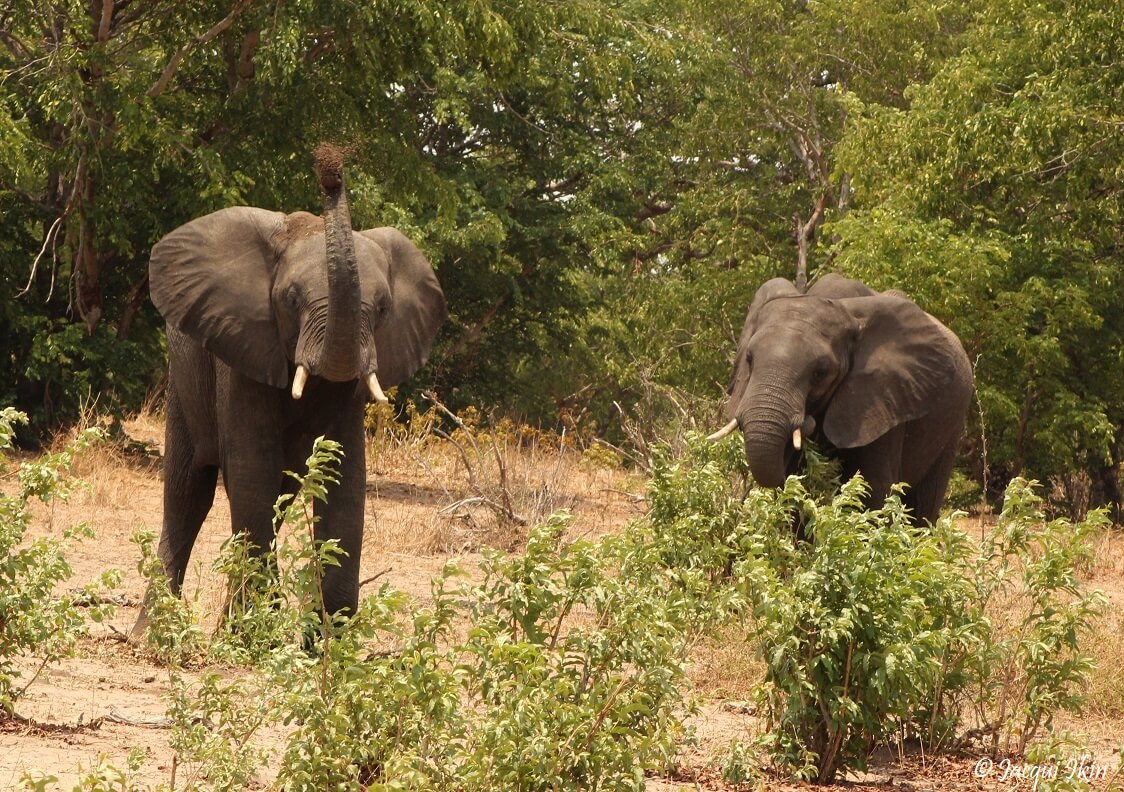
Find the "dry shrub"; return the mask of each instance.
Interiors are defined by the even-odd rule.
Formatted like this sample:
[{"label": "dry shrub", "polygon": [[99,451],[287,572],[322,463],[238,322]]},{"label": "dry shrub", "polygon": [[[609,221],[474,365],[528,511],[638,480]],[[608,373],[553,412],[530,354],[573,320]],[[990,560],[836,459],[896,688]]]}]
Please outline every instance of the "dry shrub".
[{"label": "dry shrub", "polygon": [[629,506],[642,484],[620,468],[621,457],[610,449],[590,445],[583,450],[571,432],[555,432],[483,415],[472,407],[454,414],[432,394],[426,394],[431,407],[423,412],[412,400],[397,411],[389,405],[373,405],[368,412],[370,484],[376,518],[368,528],[368,541],[384,550],[427,554],[454,551],[468,551],[488,546],[514,551],[525,544],[528,528],[562,510],[589,516],[575,520],[575,532],[598,535],[619,526],[633,514]]}]

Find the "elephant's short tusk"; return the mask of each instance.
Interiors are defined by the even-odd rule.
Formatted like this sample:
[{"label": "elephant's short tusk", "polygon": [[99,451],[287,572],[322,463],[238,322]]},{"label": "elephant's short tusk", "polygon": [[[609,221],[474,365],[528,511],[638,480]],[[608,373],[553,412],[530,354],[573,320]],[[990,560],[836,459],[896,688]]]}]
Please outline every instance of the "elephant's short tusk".
[{"label": "elephant's short tusk", "polygon": [[375,401],[382,403],[387,403],[388,399],[384,393],[378,381],[376,374],[372,372],[367,378],[367,384],[371,394]]},{"label": "elephant's short tusk", "polygon": [[293,399],[298,400],[301,398],[308,376],[308,372],[303,365],[298,365],[293,379],[291,395]]},{"label": "elephant's short tusk", "polygon": [[722,439],[729,435],[738,427],[738,423],[735,418],[722,428],[706,438],[709,441],[717,441]]},{"label": "elephant's short tusk", "polygon": [[800,450],[802,447],[802,439],[801,428],[798,427],[794,430],[792,438],[793,447],[797,450]]}]

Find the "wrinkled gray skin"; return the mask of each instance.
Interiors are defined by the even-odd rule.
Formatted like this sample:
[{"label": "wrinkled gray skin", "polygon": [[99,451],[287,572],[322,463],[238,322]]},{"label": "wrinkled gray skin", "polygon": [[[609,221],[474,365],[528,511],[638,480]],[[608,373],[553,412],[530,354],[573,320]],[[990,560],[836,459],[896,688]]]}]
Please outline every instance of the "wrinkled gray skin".
[{"label": "wrinkled gray skin", "polygon": [[908,483],[905,500],[916,521],[935,522],[947,487],[972,394],[973,380],[970,363],[958,339],[951,331],[898,292],[878,294],[857,281],[829,274],[801,294],[791,282],[778,278],[763,284],[754,297],[740,338],[727,405],[728,418],[737,420],[754,480],[761,485],[778,488],[797,467],[799,453],[793,446],[793,431],[798,428],[830,456],[841,460],[845,480],[860,471],[871,487],[868,504],[881,506],[896,481]]},{"label": "wrinkled gray skin", "polygon": [[[424,363],[447,308],[434,272],[418,248],[392,227],[352,232],[341,173],[333,189],[325,187],[325,217],[302,213],[287,214],[246,207],[228,208],[197,219],[169,233],[154,246],[149,264],[152,299],[167,321],[169,355],[163,523],[158,552],[174,592],[181,587],[191,549],[213,500],[218,472],[222,471],[235,531],[245,530],[257,549],[268,549],[274,537],[273,506],[279,494],[295,489],[285,470],[303,471],[314,438],[321,435],[341,443],[343,452],[339,486],[330,488],[328,504],[315,503],[317,539],[336,538],[347,555],[340,567],[327,568],[323,585],[326,612],[352,611],[357,605],[365,488],[364,409],[369,396],[365,378],[373,371],[384,389],[405,381]],[[300,400],[294,399],[290,387],[297,363],[310,372]],[[142,611],[133,633],[142,632],[148,620]]]}]

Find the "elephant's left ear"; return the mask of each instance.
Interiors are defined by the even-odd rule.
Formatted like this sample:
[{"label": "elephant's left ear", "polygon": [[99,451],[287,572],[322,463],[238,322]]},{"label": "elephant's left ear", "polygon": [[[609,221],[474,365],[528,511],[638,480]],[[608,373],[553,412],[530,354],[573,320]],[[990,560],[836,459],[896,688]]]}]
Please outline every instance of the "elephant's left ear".
[{"label": "elephant's left ear", "polygon": [[894,427],[926,415],[964,380],[964,367],[970,367],[960,342],[951,331],[908,299],[891,294],[838,300],[857,319],[860,328],[853,353],[850,371],[838,387],[825,414],[823,429],[829,441],[838,448],[851,448],[870,444]]},{"label": "elephant's left ear", "polygon": [[384,387],[391,387],[407,380],[425,363],[438,330],[447,316],[447,307],[443,293],[432,266],[418,248],[396,228],[384,227],[359,232],[380,246],[386,255],[388,268],[385,274],[391,293],[391,306],[374,336],[379,380]]}]

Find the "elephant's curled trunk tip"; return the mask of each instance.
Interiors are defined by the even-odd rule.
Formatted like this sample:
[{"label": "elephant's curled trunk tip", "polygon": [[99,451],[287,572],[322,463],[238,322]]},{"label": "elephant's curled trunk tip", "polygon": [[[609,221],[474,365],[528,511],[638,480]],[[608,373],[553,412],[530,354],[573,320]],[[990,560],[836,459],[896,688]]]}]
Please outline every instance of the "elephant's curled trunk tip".
[{"label": "elephant's curled trunk tip", "polygon": [[313,155],[317,174],[321,186],[326,193],[339,189],[343,180],[343,164],[353,153],[353,148],[322,141],[316,148]]}]

